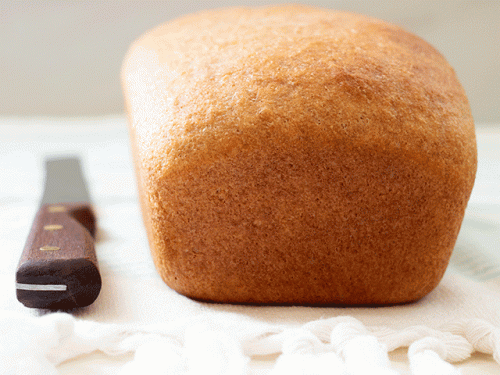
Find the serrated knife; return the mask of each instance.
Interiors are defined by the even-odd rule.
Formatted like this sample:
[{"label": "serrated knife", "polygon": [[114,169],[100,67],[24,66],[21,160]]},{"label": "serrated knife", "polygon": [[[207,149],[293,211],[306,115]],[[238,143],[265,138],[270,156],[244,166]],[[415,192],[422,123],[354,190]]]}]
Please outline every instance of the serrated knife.
[{"label": "serrated knife", "polygon": [[16,271],[16,289],[17,299],[26,306],[31,308],[58,309],[64,310],[87,306],[94,302],[101,290],[101,280],[94,245],[96,222],[87,188],[85,184],[79,159],[75,156],[65,158],[50,158],[45,160],[45,182],[44,193],[29,234]]}]

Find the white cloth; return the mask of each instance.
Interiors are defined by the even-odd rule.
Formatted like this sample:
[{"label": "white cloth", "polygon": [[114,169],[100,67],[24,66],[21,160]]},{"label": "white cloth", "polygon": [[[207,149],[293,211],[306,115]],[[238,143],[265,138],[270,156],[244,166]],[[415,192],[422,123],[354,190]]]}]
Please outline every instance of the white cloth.
[{"label": "white cloth", "polygon": [[[409,305],[375,308],[265,307],[199,303],[181,296],[168,288],[157,275],[151,260],[139,210],[124,116],[93,119],[0,119],[0,247],[3,261],[0,268],[0,374],[70,374],[89,373],[82,363],[95,360],[96,353],[100,353],[98,368],[93,369],[94,374],[195,374],[202,373],[239,374],[254,373],[287,374],[401,374],[457,374],[458,369],[465,366],[465,371],[477,362],[465,361],[474,352],[486,353],[481,359],[495,365],[500,361],[500,241],[500,127],[478,127],[479,167],[475,186],[449,268],[441,284],[430,294],[419,302]],[[103,282],[101,294],[93,305],[71,313],[52,313],[24,308],[15,298],[14,279],[15,269],[42,192],[44,156],[63,153],[80,155],[98,217],[97,251]],[[406,370],[397,369],[398,365],[387,356],[400,347],[408,347]],[[264,360],[266,368],[258,368],[259,360]]]}]

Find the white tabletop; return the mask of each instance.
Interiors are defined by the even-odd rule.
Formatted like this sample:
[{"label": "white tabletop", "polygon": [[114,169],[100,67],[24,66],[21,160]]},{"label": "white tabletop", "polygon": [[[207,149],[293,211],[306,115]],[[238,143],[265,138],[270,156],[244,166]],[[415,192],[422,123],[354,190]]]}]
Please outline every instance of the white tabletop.
[{"label": "white tabletop", "polygon": [[[500,257],[497,253],[500,245],[500,124],[477,125],[479,164],[476,182],[456,248],[443,283],[424,301],[416,305],[381,309],[352,309],[285,307],[260,307],[205,304],[189,300],[170,290],[157,275],[150,257],[146,236],[141,220],[129,147],[125,116],[103,118],[57,119],[23,118],[0,118],[0,246],[4,260],[0,266],[0,309],[14,313],[42,316],[47,313],[25,308],[15,299],[14,278],[15,269],[42,192],[44,157],[59,154],[76,154],[81,156],[97,215],[98,227],[96,247],[103,283],[101,294],[94,304],[86,308],[72,312],[77,320],[88,320],[106,323],[160,324],[179,316],[200,317],[212,314],[233,314],[262,323],[297,327],[318,319],[345,315],[354,316],[368,326],[391,326],[395,329],[404,328],[405,324],[420,324],[434,328],[445,319],[480,318],[498,327],[500,319],[496,306],[488,301],[500,294]],[[60,374],[115,374],[133,357],[133,353],[113,357],[98,351],[62,363],[57,367]],[[464,374],[500,374],[500,367],[489,354],[474,353],[470,358],[454,364]],[[250,373],[261,374],[270,373],[280,353],[251,357]],[[388,353],[393,368],[403,374],[410,374],[406,347]],[[466,306],[462,298],[470,295],[473,306]]]}]

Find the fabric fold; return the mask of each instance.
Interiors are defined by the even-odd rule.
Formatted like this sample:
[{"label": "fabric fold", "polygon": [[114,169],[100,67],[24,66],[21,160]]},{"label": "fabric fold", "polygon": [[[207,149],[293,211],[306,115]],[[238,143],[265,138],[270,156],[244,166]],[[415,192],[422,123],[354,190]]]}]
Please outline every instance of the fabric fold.
[{"label": "fabric fold", "polygon": [[[408,358],[412,375],[435,374],[459,374],[458,370],[450,363],[468,358],[475,351],[491,355],[498,362],[499,343],[497,339],[498,328],[479,319],[450,322],[440,330],[417,326],[409,327],[401,330],[366,326],[359,320],[346,315],[324,320],[313,321],[296,328],[286,328],[243,319],[236,315],[220,314],[216,316],[193,318],[152,325],[103,323],[80,319],[66,313],[53,313],[38,317],[27,314],[22,316],[3,311],[0,318],[0,373],[7,375],[20,375],[28,373],[43,375],[58,375],[57,366],[63,362],[97,351],[113,356],[134,352],[133,360],[125,364],[118,374],[123,375],[139,374],[147,369],[152,374],[197,374],[202,372],[241,375],[248,373],[251,357],[265,354],[277,354],[278,358],[270,374],[323,374],[325,367],[334,373],[350,375],[374,374],[385,375],[398,375],[397,371],[391,368],[388,353],[401,347],[408,347]],[[239,328],[234,325],[238,322],[242,322]]]}]

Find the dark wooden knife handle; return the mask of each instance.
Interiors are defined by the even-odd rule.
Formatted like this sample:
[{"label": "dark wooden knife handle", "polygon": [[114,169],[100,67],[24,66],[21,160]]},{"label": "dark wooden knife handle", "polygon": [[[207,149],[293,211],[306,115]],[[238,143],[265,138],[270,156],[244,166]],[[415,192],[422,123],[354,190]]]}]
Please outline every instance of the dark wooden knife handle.
[{"label": "dark wooden knife handle", "polygon": [[20,259],[16,274],[16,292],[18,300],[27,307],[53,309],[70,309],[90,305],[98,297],[101,287],[101,282],[94,245],[95,223],[95,218],[89,203],[65,203],[54,205],[43,205],[37,213]]}]

